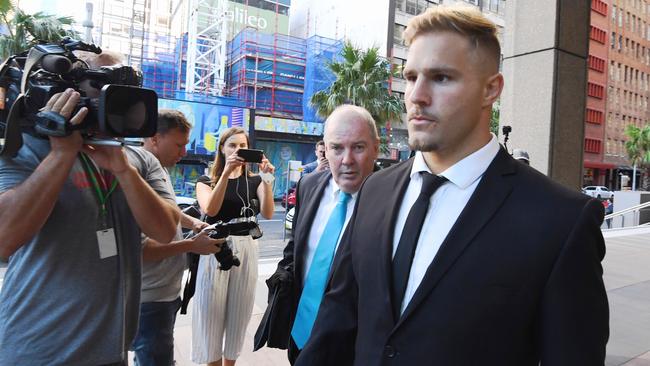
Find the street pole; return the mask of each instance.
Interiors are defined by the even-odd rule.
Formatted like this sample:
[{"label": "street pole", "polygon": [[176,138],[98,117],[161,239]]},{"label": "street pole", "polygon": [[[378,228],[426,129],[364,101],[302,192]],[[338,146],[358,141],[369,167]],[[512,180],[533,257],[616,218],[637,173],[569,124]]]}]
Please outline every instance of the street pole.
[{"label": "street pole", "polygon": [[83,22],[82,25],[85,29],[84,34],[85,32],[84,41],[88,43],[93,43],[92,36],[92,30],[94,26],[92,19],[93,9],[93,3],[89,2],[86,2],[86,18]]}]

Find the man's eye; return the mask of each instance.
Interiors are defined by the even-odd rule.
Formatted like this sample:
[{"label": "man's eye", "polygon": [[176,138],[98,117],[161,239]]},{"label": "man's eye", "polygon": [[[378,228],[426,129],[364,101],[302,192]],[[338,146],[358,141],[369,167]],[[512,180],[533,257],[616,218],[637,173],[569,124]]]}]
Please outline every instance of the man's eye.
[{"label": "man's eye", "polygon": [[436,75],[435,75],[433,79],[437,82],[446,82],[450,80],[449,76],[440,74]]}]

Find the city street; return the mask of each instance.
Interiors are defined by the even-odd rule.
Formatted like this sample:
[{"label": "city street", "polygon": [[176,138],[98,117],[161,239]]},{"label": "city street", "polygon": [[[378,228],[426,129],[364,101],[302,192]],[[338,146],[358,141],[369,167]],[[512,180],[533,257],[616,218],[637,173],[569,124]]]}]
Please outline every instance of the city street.
[{"label": "city street", "polygon": [[[607,254],[603,263],[605,283],[608,295],[610,308],[610,337],[607,348],[606,366],[650,366],[650,318],[647,313],[650,306],[650,245],[647,239],[650,234],[650,228],[641,228],[629,231],[605,233],[607,248]],[[285,243],[282,239],[283,211],[276,211],[272,220],[260,220],[265,235],[259,241],[260,254],[259,277],[252,319],[247,330],[247,338],[238,365],[247,366],[284,366],[288,364],[285,351],[264,348],[257,352],[252,352],[252,340],[266,306],[267,293],[264,281],[273,273]],[[176,346],[175,350],[177,366],[191,366],[195,364],[190,361],[191,341],[191,305],[188,314],[178,317],[175,330]],[[0,288],[6,269],[6,263],[0,263]]]},{"label": "city street", "polygon": [[[282,252],[286,244],[286,240],[283,240],[283,234],[285,211],[281,206],[277,205],[276,210],[271,220],[260,219],[259,222],[264,235],[258,240],[259,246],[260,259],[264,259],[277,258],[282,256]],[[289,232],[286,232],[285,237],[288,241]]]}]

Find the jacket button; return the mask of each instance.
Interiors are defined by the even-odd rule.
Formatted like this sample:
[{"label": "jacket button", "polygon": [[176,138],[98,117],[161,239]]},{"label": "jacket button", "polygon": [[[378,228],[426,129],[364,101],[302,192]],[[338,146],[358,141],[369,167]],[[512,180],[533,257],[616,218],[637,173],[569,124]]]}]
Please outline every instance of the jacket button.
[{"label": "jacket button", "polygon": [[394,358],[396,355],[396,351],[394,347],[390,345],[386,345],[384,351],[384,355],[389,358]]}]

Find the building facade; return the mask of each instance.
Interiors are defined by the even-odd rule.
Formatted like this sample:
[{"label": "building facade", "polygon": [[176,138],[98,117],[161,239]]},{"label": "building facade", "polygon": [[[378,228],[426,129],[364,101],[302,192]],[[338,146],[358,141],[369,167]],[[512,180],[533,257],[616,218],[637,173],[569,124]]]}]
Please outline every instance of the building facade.
[{"label": "building facade", "polygon": [[604,185],[608,171],[614,168],[613,164],[604,162],[606,115],[608,95],[608,74],[607,70],[609,53],[608,36],[610,32],[609,13],[610,9],[609,0],[592,0],[591,9],[587,85],[587,96],[584,126],[583,165],[583,185]]},{"label": "building facade", "polygon": [[[642,127],[650,122],[650,113],[648,109],[648,104],[650,81],[650,0],[610,0],[611,10],[608,17],[610,30],[609,41],[608,84],[607,112],[605,131],[604,162],[612,165],[600,182],[614,189],[620,189],[620,176],[625,175],[631,178],[633,170],[625,148],[626,136],[624,132],[627,125]],[[641,173],[637,170],[637,186],[641,184]]]}]

